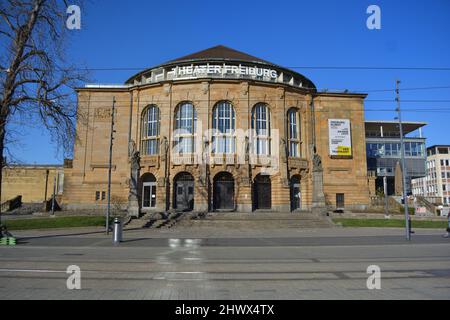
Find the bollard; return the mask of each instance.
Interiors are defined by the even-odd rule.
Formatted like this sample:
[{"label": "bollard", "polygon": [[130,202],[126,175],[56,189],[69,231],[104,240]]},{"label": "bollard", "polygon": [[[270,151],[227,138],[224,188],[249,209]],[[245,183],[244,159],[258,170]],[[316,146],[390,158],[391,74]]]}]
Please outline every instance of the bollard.
[{"label": "bollard", "polygon": [[122,240],[122,223],[120,218],[116,218],[114,219],[113,234],[113,243],[115,244],[119,244]]},{"label": "bollard", "polygon": [[408,217],[408,221],[409,233],[411,234],[415,233],[412,229],[412,222],[411,217]]}]

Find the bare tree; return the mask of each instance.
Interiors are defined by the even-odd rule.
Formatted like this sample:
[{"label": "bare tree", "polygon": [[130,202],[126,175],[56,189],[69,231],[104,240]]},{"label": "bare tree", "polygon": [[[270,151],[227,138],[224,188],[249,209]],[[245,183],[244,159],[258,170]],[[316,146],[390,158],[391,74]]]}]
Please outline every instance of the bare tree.
[{"label": "bare tree", "polygon": [[[69,30],[65,27],[67,3],[60,0],[1,0],[0,5],[0,153],[0,168],[4,167],[5,139],[10,135],[11,119],[21,119],[21,123],[32,125],[40,124],[49,130],[58,147],[63,149],[65,155],[71,152],[75,136],[76,104],[73,93],[75,88],[85,79],[86,72],[67,62],[64,55]],[[0,197],[1,193],[1,169],[0,171]]]}]

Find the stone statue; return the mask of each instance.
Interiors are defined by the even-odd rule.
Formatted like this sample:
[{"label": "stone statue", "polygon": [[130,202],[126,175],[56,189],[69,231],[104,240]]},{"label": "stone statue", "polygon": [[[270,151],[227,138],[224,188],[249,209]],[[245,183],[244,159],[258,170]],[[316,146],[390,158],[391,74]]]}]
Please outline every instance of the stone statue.
[{"label": "stone statue", "polygon": [[312,174],[313,182],[313,196],[311,209],[314,214],[323,215],[327,215],[327,209],[325,200],[325,196],[323,186],[323,172],[322,161],[320,155],[316,153],[316,149],[314,147],[313,166]]},{"label": "stone statue", "polygon": [[139,151],[134,151],[132,155],[131,156],[131,162],[132,176],[135,171],[139,171],[140,169],[140,155]]},{"label": "stone statue", "polygon": [[245,161],[249,161],[249,147],[250,149],[249,141],[249,137],[247,136],[245,136]]},{"label": "stone statue", "polygon": [[136,144],[134,140],[131,140],[129,141],[128,152],[129,155],[131,158],[136,150]]},{"label": "stone statue", "polygon": [[286,140],[284,138],[280,138],[280,142],[279,149],[280,147],[279,153],[280,151],[281,160],[282,162],[286,162],[287,156],[287,151]]},{"label": "stone statue", "polygon": [[139,206],[138,193],[138,184],[140,172],[140,153],[136,149],[135,144],[130,144],[129,150],[134,152],[129,156],[131,156],[130,160],[131,164],[131,174],[129,188],[128,206],[127,210],[130,215],[135,217],[139,217],[140,210]]},{"label": "stone statue", "polygon": [[169,146],[168,143],[167,137],[164,136],[162,139],[161,146],[161,154],[162,152],[161,159],[162,161],[166,161],[168,153]]},{"label": "stone statue", "polygon": [[200,173],[198,179],[202,186],[206,185],[208,178],[207,166],[209,161],[208,157],[209,151],[209,141],[208,139],[205,135],[202,139],[201,161],[201,164],[199,169]]},{"label": "stone statue", "polygon": [[319,156],[316,152],[313,157],[313,171],[322,171],[322,161],[320,155]]},{"label": "stone statue", "polygon": [[204,164],[207,164],[209,149],[209,141],[207,137],[203,137],[203,145],[202,156],[202,160]]}]

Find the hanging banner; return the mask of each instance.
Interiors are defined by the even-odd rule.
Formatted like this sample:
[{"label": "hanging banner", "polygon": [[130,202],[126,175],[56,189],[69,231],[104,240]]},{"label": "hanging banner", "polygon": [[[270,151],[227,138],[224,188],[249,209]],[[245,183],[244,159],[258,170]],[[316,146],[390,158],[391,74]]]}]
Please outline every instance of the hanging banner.
[{"label": "hanging banner", "polygon": [[349,119],[328,119],[329,129],[329,151],[331,156],[352,156],[351,136],[350,121]]}]

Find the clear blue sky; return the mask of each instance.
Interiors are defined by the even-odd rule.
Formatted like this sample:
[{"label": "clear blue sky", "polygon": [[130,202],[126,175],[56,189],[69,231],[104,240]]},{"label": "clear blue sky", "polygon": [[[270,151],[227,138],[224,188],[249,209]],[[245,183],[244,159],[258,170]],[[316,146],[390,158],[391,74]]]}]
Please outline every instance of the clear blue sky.
[{"label": "clear blue sky", "polygon": [[[88,1],[82,13],[82,29],[74,32],[67,55],[74,61],[92,68],[145,68],[216,45],[222,44],[284,66],[363,66],[386,67],[450,67],[450,0],[392,1],[338,0],[296,1],[184,1],[110,0],[106,1]],[[437,86],[450,86],[450,71],[370,70],[344,70],[294,69],[309,78],[320,88],[359,90],[389,89],[394,87],[396,78],[400,78],[403,88]],[[404,112],[404,120],[429,122],[423,131],[428,139],[427,145],[438,144],[450,144],[449,126],[450,114],[450,102],[403,103],[403,109],[448,108],[445,112]],[[15,156],[24,163],[62,163],[62,154],[56,153],[56,148],[44,131],[37,128],[23,130],[18,144],[12,150]],[[450,100],[450,88],[440,90],[402,91],[402,99],[427,100]],[[99,71],[91,73],[93,82],[108,83],[122,83],[137,71]],[[372,4],[381,6],[382,30],[370,30],[366,28],[366,8]],[[366,119],[394,120],[395,112],[378,112],[366,111]],[[395,109],[393,103],[366,101],[366,109]],[[369,93],[368,100],[395,98],[393,92]]]}]

